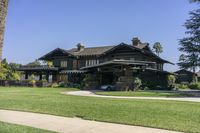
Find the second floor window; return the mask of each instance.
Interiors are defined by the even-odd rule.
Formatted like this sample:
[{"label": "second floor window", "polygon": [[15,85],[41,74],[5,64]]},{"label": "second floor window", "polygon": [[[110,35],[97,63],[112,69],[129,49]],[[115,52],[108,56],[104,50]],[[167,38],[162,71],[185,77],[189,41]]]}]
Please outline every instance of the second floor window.
[{"label": "second floor window", "polygon": [[67,67],[67,61],[61,61],[61,67]]},{"label": "second floor window", "polygon": [[86,66],[90,66],[94,65],[99,64],[99,60],[86,60]]}]

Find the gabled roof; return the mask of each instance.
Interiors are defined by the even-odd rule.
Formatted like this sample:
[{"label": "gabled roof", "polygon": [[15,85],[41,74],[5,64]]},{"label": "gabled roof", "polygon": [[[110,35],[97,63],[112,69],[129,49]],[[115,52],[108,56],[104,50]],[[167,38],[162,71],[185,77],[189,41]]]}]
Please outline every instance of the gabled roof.
[{"label": "gabled roof", "polygon": [[147,54],[145,55],[151,56],[165,63],[173,64],[174,66],[174,64],[168,61],[161,58],[155,54],[150,50],[143,49],[144,48],[147,46],[148,48],[147,44],[146,46],[144,44],[143,46],[142,50],[140,46],[140,48],[135,46],[123,43],[120,43],[120,44],[106,51],[99,56],[101,56],[111,52],[120,47],[124,47],[122,46],[129,47],[131,49],[136,50],[142,53],[143,54]]},{"label": "gabled roof", "polygon": [[54,57],[52,56],[70,56],[74,57],[74,55],[73,55],[67,51],[63,49],[59,48],[57,48],[55,49],[43,56],[38,59],[41,60],[50,60]]},{"label": "gabled roof", "polygon": [[73,49],[66,51],[73,55],[78,56],[91,56],[96,55],[94,56],[99,55],[100,55],[106,51],[110,50],[112,48],[116,46],[104,46],[100,47],[89,47],[82,49],[84,50],[78,51],[77,48],[73,48]]},{"label": "gabled roof", "polygon": [[184,72],[197,75],[197,73],[194,73],[185,69],[183,69],[173,72],[178,74]]},{"label": "gabled roof", "polygon": [[69,50],[66,50],[58,48],[39,58],[39,60],[50,60],[54,57],[52,56],[70,56],[74,57],[81,56],[101,56],[106,54],[118,48],[118,47],[125,46],[138,51],[149,56],[149,55],[165,63],[167,63],[174,64],[170,62],[161,58],[152,52],[150,48],[149,47],[148,43],[142,43],[136,46],[131,45],[123,43],[118,44],[120,45],[107,46],[95,47],[88,47],[83,49],[79,51],[78,50],[77,48],[73,48]]}]

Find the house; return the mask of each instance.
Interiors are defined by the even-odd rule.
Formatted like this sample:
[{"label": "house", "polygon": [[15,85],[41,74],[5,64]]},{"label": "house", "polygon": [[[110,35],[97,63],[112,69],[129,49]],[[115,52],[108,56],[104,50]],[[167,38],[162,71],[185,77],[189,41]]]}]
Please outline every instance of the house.
[{"label": "house", "polygon": [[197,79],[200,83],[200,71],[196,73],[197,75]]},{"label": "house", "polygon": [[167,85],[167,75],[172,73],[163,70],[164,63],[174,64],[161,58],[152,52],[150,48],[148,43],[143,43],[137,38],[133,38],[132,44],[121,43],[117,45],[96,47],[85,47],[83,44],[79,43],[76,48],[66,50],[58,48],[50,52],[39,58],[39,60],[49,61],[53,62],[53,66],[49,67],[49,66],[28,67],[24,66],[19,69],[19,70],[24,72],[26,80],[30,74],[33,73],[40,75],[40,80],[42,80],[42,75],[46,75],[46,79],[49,80],[49,75],[52,75],[52,81],[55,82],[65,81],[66,82],[80,84],[85,76],[86,75],[90,75],[90,88],[95,88],[101,85],[106,84],[110,84],[114,85],[119,89],[123,88],[133,82],[133,78],[137,77],[141,78],[143,82],[148,83],[154,83],[160,85]]},{"label": "house", "polygon": [[179,70],[175,72],[174,72],[177,76],[177,81],[175,82],[180,83],[187,83],[185,84],[190,83],[197,80],[197,73],[192,72],[184,69],[180,69],[182,70]]}]

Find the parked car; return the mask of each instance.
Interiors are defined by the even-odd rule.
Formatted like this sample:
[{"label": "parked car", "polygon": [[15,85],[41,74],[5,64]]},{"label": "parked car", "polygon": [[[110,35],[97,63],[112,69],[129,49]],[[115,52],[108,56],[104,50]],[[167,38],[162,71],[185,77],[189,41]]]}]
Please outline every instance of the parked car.
[{"label": "parked car", "polygon": [[112,91],[116,88],[112,85],[104,85],[100,86],[101,91],[102,90],[108,91]]}]

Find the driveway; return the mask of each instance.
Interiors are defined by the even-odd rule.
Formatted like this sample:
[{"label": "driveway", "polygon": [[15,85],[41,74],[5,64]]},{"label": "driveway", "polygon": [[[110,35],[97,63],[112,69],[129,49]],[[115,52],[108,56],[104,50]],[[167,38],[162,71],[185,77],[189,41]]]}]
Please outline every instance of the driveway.
[{"label": "driveway", "polygon": [[62,92],[62,94],[74,95],[79,96],[86,96],[95,97],[108,98],[112,98],[127,99],[142,99],[157,100],[168,100],[183,101],[198,102],[200,102],[200,98],[194,97],[188,97],[174,98],[158,97],[134,97],[118,96],[110,96],[98,95],[94,93],[97,91],[93,90],[95,91],[74,91],[66,92]]},{"label": "driveway", "polygon": [[58,132],[65,133],[135,133],[177,133],[179,132],[165,130],[161,129],[150,128],[137,126],[133,126],[118,124],[108,123],[104,122],[100,122],[85,120],[78,118],[70,118],[57,116],[42,114],[25,112],[15,111],[4,110],[0,110],[0,121],[5,122],[11,123],[28,126],[41,129]]}]

